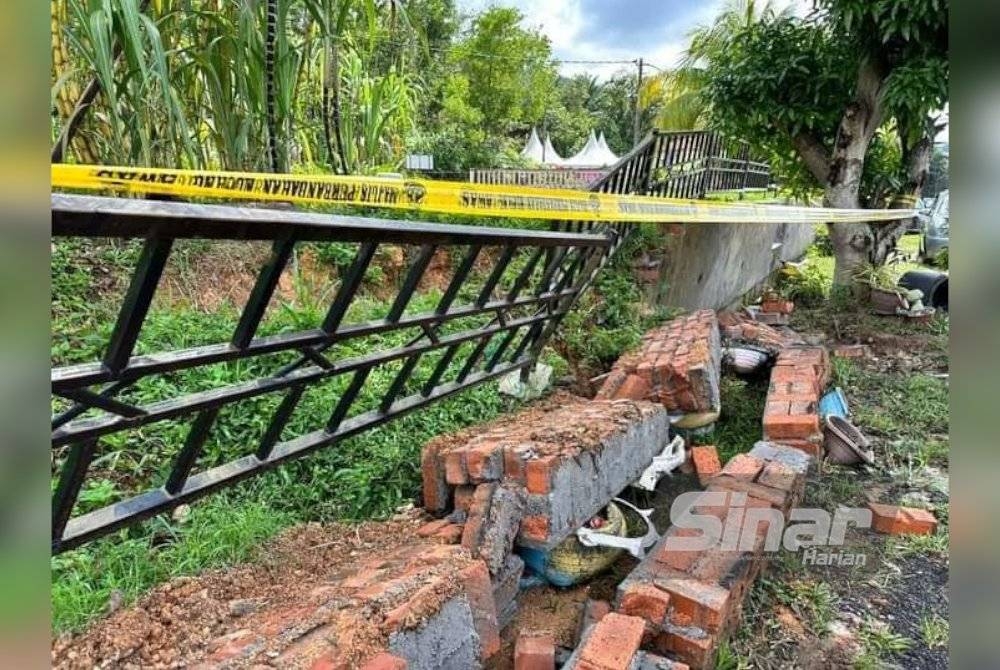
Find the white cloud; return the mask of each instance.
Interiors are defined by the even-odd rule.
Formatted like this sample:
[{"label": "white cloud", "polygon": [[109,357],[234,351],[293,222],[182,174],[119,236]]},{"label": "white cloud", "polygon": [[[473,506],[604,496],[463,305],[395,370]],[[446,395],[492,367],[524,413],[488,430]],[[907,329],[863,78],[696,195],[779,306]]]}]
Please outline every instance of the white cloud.
[{"label": "white cloud", "polygon": [[[587,73],[605,79],[620,70],[635,72],[633,61],[641,57],[654,68],[668,68],[674,65],[689,43],[689,33],[698,26],[709,23],[727,0],[457,0],[460,11],[472,13],[497,5],[518,7],[525,16],[525,25],[538,29],[551,40],[554,57],[560,61],[619,61],[614,63],[561,63],[559,70],[564,75]],[[803,16],[812,10],[812,0],[771,0],[778,11],[790,6],[796,15]]]},{"label": "white cloud", "polygon": [[[672,66],[686,47],[690,30],[714,16],[723,0],[653,0],[645,2],[614,2],[603,0],[596,6],[592,0],[508,0],[499,3],[494,0],[458,0],[459,9],[466,12],[477,12],[496,4],[518,7],[525,16],[525,25],[538,29],[550,39],[555,58],[561,62],[560,72],[568,76],[583,72],[605,79],[620,70],[636,71],[632,62],[640,57],[654,66],[662,68]],[[575,63],[571,61],[619,61],[612,63]]]}]

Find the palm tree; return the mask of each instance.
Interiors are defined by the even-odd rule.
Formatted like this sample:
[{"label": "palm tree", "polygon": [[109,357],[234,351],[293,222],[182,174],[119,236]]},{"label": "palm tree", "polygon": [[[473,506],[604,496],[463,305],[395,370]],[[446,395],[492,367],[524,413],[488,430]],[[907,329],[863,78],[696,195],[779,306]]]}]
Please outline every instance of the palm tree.
[{"label": "palm tree", "polygon": [[690,35],[690,45],[681,57],[676,67],[653,76],[645,82],[640,93],[640,106],[644,109],[656,108],[655,124],[660,128],[675,130],[700,128],[706,124],[707,108],[701,94],[705,82],[704,69],[721,50],[725,48],[732,34],[755,23],[790,14],[792,10],[790,5],[779,12],[775,9],[774,0],[729,0],[710,25],[697,27]]}]

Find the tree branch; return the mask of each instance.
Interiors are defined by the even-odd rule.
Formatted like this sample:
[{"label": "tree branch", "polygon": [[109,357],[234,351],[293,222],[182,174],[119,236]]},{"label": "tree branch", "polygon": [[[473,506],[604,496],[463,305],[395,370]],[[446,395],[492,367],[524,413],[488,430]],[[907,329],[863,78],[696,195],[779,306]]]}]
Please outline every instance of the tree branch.
[{"label": "tree branch", "polygon": [[791,138],[794,147],[811,173],[821,186],[825,187],[829,180],[830,162],[830,153],[824,144],[812,133],[800,132]]}]

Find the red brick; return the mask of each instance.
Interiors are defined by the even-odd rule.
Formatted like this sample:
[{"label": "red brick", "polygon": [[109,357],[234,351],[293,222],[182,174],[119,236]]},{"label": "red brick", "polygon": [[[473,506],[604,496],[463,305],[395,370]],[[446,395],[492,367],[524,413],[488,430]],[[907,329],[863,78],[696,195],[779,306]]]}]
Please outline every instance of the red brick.
[{"label": "red brick", "polygon": [[455,487],[454,492],[454,505],[455,509],[467,512],[471,509],[476,486],[472,485],[464,485]]},{"label": "red brick", "polygon": [[622,614],[639,617],[656,626],[660,626],[666,621],[670,599],[668,594],[650,584],[640,582],[631,584],[622,595],[618,610]]},{"label": "red brick", "polygon": [[820,444],[821,436],[814,436],[814,438],[805,440],[799,439],[777,439],[772,441],[778,444],[800,450],[820,460],[824,454],[822,445]]},{"label": "red brick", "polygon": [[515,645],[514,662],[514,670],[553,670],[555,666],[555,645],[552,633],[531,631],[532,632],[521,632]]},{"label": "red brick", "polygon": [[863,344],[854,344],[852,345],[837,345],[833,347],[831,352],[834,357],[847,358],[854,358],[867,357],[869,354],[868,346]]},{"label": "red brick", "polygon": [[748,481],[752,481],[761,471],[765,467],[765,462],[755,457],[742,453],[736,455],[729,460],[721,471],[721,474]]},{"label": "red brick", "polygon": [[647,398],[651,395],[652,389],[651,382],[639,375],[632,374],[627,377],[623,383],[612,396],[613,399],[620,399],[643,400]]},{"label": "red brick", "polygon": [[547,516],[541,515],[531,515],[523,518],[521,524],[521,533],[530,540],[539,542],[543,542],[547,540],[549,535],[549,520]]},{"label": "red brick", "polygon": [[408,664],[406,660],[397,656],[385,652],[381,652],[362,665],[360,670],[407,670]]},{"label": "red brick", "polygon": [[[685,572],[691,568],[701,555],[701,550],[668,549],[665,543],[658,551],[655,557],[656,561],[674,570]],[[670,526],[664,536],[675,537],[690,537],[697,538],[704,534],[700,529]]]},{"label": "red brick", "polygon": [[477,444],[473,447],[466,450],[465,455],[466,469],[469,479],[474,482],[480,482],[486,479],[493,479],[493,477],[487,477],[484,471],[488,463],[495,458],[499,457],[500,446],[494,442],[484,442],[486,443]]},{"label": "red brick", "polygon": [[486,660],[497,653],[501,647],[496,608],[490,576],[485,563],[477,560],[470,566],[466,568],[459,574],[473,614],[473,622],[480,639],[482,651],[482,659]]},{"label": "red brick", "polygon": [[504,450],[504,480],[509,483],[525,483],[525,461],[520,450],[513,447],[509,447]]},{"label": "red brick", "polygon": [[529,493],[542,494],[548,494],[551,490],[552,468],[559,460],[557,456],[547,456],[526,461],[525,472],[526,487]]},{"label": "red brick", "polygon": [[786,397],[787,396],[776,394],[769,394],[765,407],[764,414],[765,417],[773,415],[777,415],[782,416],[790,414],[790,401],[777,399]]},{"label": "red brick", "polygon": [[421,454],[421,467],[423,500],[425,508],[432,511],[442,511],[446,509],[448,502],[448,488],[446,484],[443,460],[436,445],[431,444],[425,447]]},{"label": "red brick", "polygon": [[695,631],[688,632],[682,631],[675,631],[657,636],[655,643],[655,647],[662,652],[671,654],[694,668],[713,668],[716,642],[716,636],[705,634],[700,635]]},{"label": "red brick", "polygon": [[431,584],[419,589],[405,601],[387,613],[383,622],[383,629],[388,633],[412,628],[437,611],[440,605],[440,598],[436,592],[439,585]]},{"label": "red brick", "polygon": [[620,368],[616,367],[610,373],[595,396],[595,399],[612,399],[616,391],[622,386],[628,375],[626,371]]},{"label": "red brick", "polygon": [[644,621],[640,618],[611,613],[603,618],[592,630],[581,651],[579,669],[584,670],[629,670],[633,658],[641,643],[645,627]]},{"label": "red brick", "polygon": [[417,534],[421,537],[430,537],[450,524],[449,520],[443,519],[428,522],[417,529]]},{"label": "red brick", "polygon": [[672,579],[655,579],[655,585],[669,593],[672,607],[671,622],[679,626],[693,626],[704,628],[710,632],[717,632],[728,614],[730,603],[730,594],[728,590],[718,585],[706,584],[694,579],[676,578]]},{"label": "red brick", "polygon": [[937,521],[933,514],[923,509],[873,503],[869,503],[869,508],[873,513],[872,524],[873,529],[882,533],[894,535],[914,534],[921,535],[933,534],[937,526]]},{"label": "red brick", "polygon": [[716,447],[709,445],[695,446],[691,448],[690,457],[695,471],[698,476],[700,482],[704,486],[711,477],[719,473],[721,469],[721,465]]},{"label": "red brick", "polygon": [[480,484],[476,488],[463,530],[462,539],[462,546],[474,552],[478,551],[482,539],[483,529],[489,513],[491,500],[497,484],[492,482]]},{"label": "red brick", "polygon": [[448,524],[432,536],[432,540],[439,543],[451,545],[460,543],[464,532],[464,524]]},{"label": "red brick", "polygon": [[611,604],[605,600],[599,600],[589,599],[584,603],[583,614],[581,621],[581,632],[586,631],[590,626],[595,624],[603,619],[608,614],[612,611]]},{"label": "red brick", "polygon": [[762,471],[758,479],[758,483],[774,488],[780,489],[786,491],[791,491],[795,486],[798,480],[799,476],[795,471],[781,463],[776,461],[772,461],[767,464]]},{"label": "red brick", "polygon": [[762,311],[771,313],[790,314],[794,309],[794,302],[789,300],[769,300],[763,302],[761,306]]},{"label": "red brick", "polygon": [[466,467],[465,452],[464,448],[456,448],[446,453],[445,458],[445,466],[446,480],[449,484],[456,485],[469,484],[468,474]]},{"label": "red brick", "polygon": [[786,416],[772,415],[764,417],[764,434],[766,438],[771,439],[789,438],[794,439],[807,439],[820,432],[819,419],[818,414],[807,414],[803,415],[790,415]]}]

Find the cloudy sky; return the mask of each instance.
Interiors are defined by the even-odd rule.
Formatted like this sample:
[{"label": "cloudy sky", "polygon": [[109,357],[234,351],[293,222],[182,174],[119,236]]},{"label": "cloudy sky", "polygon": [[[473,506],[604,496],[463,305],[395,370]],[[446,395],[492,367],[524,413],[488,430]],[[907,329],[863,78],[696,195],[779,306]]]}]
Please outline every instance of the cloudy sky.
[{"label": "cloudy sky", "polygon": [[[687,45],[689,32],[698,25],[709,23],[723,5],[725,0],[456,0],[461,11],[477,11],[493,5],[517,6],[526,17],[525,25],[540,29],[551,41],[555,57],[562,61],[584,60],[589,61],[632,61],[641,56],[652,65],[664,68],[672,66]],[[578,64],[566,63],[559,68],[566,75],[584,71],[604,78],[623,68],[635,67],[627,63],[611,64]],[[810,0],[776,0],[775,5],[779,8],[789,5],[808,8]]]}]

